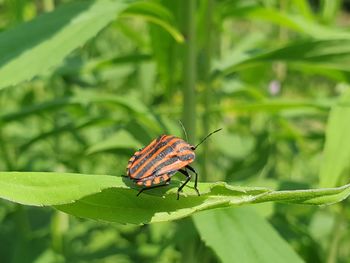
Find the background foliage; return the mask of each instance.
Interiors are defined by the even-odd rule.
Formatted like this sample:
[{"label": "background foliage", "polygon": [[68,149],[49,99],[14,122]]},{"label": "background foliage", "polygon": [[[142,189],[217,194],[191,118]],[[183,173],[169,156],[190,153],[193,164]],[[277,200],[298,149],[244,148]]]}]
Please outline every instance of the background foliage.
[{"label": "background foliage", "polygon": [[[295,203],[321,204],[340,201],[349,195],[350,145],[349,77],[350,59],[349,2],[338,0],[309,1],[305,0],[248,0],[110,1],[1,0],[0,9],[0,171],[0,196],[10,201],[0,199],[0,262],[325,262],[347,262],[350,257],[349,200],[330,206],[323,207],[269,202],[247,206],[205,211],[177,221],[169,221],[202,209],[217,207],[218,195],[226,204],[275,200],[285,200],[285,192],[271,192],[265,189],[288,190],[324,187],[333,189],[307,193],[308,198],[293,191]],[[176,203],[174,189],[166,192],[166,212],[148,221],[144,219],[149,215],[138,211],[152,202],[154,207],[158,205],[159,192],[138,198],[118,196],[110,189],[69,206],[61,200],[75,200],[87,194],[97,193],[114,185],[121,188],[119,193],[137,193],[125,187],[120,178],[132,153],[160,134],[169,133],[183,137],[178,119],[184,122],[190,142],[194,144],[211,131],[219,127],[224,129],[198,148],[195,166],[204,182],[224,181],[243,188],[220,185],[216,188],[204,183],[199,186],[203,196],[199,198],[186,188],[186,196]],[[159,222],[154,224],[139,226],[80,219],[62,212],[115,221],[112,212],[122,202],[140,214],[125,216],[128,223]],[[17,203],[37,205],[56,205],[57,209],[23,206]],[[104,209],[81,209],[81,205],[97,207],[108,203]],[[26,177],[8,171],[31,171]],[[179,184],[180,177],[174,180],[174,186]]]}]

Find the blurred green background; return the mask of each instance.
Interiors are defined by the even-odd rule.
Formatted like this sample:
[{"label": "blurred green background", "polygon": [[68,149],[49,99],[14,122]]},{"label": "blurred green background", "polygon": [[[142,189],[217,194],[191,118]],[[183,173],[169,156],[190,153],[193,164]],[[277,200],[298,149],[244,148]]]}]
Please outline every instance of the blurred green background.
[{"label": "blurred green background", "polygon": [[[350,88],[350,0],[190,0],[123,1],[13,0],[0,0],[0,171],[47,171],[123,175],[127,162],[135,151],[162,133],[184,137],[179,121],[184,123],[190,143],[195,144],[213,129],[224,128],[198,148],[195,168],[199,171],[199,181],[223,181],[238,185],[264,186],[276,189],[297,189],[338,186],[349,182],[350,160]],[[251,206],[249,210],[239,209],[215,210],[177,221],[140,226],[114,224],[76,218],[49,208],[26,207],[0,199],[0,262],[266,262],[274,262],[274,254],[282,247],[286,250],[285,262],[350,262],[349,201],[326,207],[278,204],[270,203]],[[260,246],[259,240],[271,233],[279,237],[271,241],[271,250]],[[104,16],[109,5],[116,8]],[[233,244],[247,244],[242,250]],[[75,23],[82,23],[81,28],[75,29]],[[259,258],[259,253],[265,253],[266,258]],[[183,180],[182,176],[175,176],[174,180]]]}]

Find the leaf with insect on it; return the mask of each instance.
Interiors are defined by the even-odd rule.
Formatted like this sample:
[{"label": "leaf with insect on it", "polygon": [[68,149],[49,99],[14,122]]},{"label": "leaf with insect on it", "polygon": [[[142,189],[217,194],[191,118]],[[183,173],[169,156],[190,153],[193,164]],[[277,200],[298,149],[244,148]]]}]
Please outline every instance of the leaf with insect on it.
[{"label": "leaf with insect on it", "polygon": [[67,213],[80,217],[113,222],[137,224],[142,224],[173,220],[188,216],[203,210],[262,202],[275,201],[300,204],[321,205],[330,204],[342,201],[350,195],[350,184],[335,188],[279,191],[274,191],[267,188],[234,186],[222,182],[210,183],[199,183],[198,186],[201,196],[198,197],[192,186],[186,186],[179,200],[176,200],[177,190],[181,182],[173,180],[169,187],[147,191],[138,197],[136,196],[138,189],[131,181],[126,178],[104,175],[94,175],[63,173],[37,172],[0,172],[0,197],[21,204],[39,206],[52,206]]}]

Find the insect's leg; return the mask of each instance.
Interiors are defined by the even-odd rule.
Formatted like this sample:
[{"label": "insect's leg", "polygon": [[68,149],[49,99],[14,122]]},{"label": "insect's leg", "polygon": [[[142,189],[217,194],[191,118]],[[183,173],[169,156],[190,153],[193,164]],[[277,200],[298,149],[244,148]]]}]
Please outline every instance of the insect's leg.
[{"label": "insect's leg", "polygon": [[178,188],[177,195],[177,200],[179,200],[179,194],[182,190],[185,185],[190,181],[191,177],[191,175],[185,170],[180,169],[179,172],[180,172],[184,175],[186,176],[186,181]]},{"label": "insect's leg", "polygon": [[170,177],[164,184],[158,185],[153,186],[149,187],[142,188],[138,193],[137,196],[138,196],[144,191],[160,187],[163,187],[169,185],[170,181]]},{"label": "insect's leg", "polygon": [[195,169],[192,167],[188,165],[184,168],[187,168],[195,174],[195,181],[194,188],[196,191],[198,195],[199,197],[200,195],[199,191],[197,187],[198,179],[198,175]]}]

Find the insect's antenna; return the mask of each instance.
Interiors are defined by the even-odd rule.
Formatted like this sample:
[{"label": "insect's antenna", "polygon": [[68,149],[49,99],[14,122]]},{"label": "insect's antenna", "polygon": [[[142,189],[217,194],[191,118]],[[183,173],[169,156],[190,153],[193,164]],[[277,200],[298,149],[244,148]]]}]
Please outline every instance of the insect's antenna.
[{"label": "insect's antenna", "polygon": [[187,133],[183,124],[180,119],[179,122],[182,128],[186,138],[186,141],[188,141],[188,138]]},{"label": "insect's antenna", "polygon": [[209,137],[215,133],[223,129],[221,128],[219,129],[218,129],[210,133],[203,139],[202,140],[201,142],[196,145],[193,149],[194,150],[201,144]]}]

